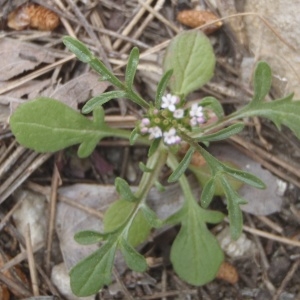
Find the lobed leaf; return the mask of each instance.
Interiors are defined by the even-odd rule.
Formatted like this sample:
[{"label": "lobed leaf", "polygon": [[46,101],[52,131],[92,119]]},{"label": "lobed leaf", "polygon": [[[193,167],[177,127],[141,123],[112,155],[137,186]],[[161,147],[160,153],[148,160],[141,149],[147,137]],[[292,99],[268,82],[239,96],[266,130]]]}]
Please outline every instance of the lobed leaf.
[{"label": "lobed leaf", "polygon": [[268,94],[271,87],[272,81],[272,72],[270,66],[265,62],[262,61],[257,64],[254,74],[254,95],[252,101],[254,103],[262,101],[266,96]]},{"label": "lobed leaf", "polygon": [[300,139],[300,101],[292,100],[293,95],[288,95],[287,97],[268,102],[262,102],[255,104],[251,103],[246,107],[244,109],[242,113],[237,116],[242,117],[259,116],[264,117],[271,120],[276,125],[279,130],[281,129],[281,125],[284,125],[291,129],[298,139]]},{"label": "lobed leaf", "polygon": [[161,141],[161,139],[157,138],[158,139],[154,139],[151,144],[148,151],[148,157],[150,157],[155,153],[158,148]]},{"label": "lobed leaf", "polygon": [[125,81],[127,88],[132,89],[133,84],[135,75],[137,68],[139,60],[139,49],[136,47],[135,47],[131,50],[126,68],[125,77]]},{"label": "lobed leaf", "polygon": [[[129,202],[124,200],[119,200],[110,205],[104,216],[104,226],[105,232],[111,232],[127,224],[126,223],[135,211],[137,204],[133,202]],[[128,241],[131,246],[136,246],[143,242],[148,236],[150,232],[151,228],[147,220],[144,216],[143,212],[140,209],[135,215],[134,219],[130,227],[128,235]]]},{"label": "lobed leaf", "polygon": [[225,177],[220,176],[220,181],[223,187],[227,202],[228,214],[230,225],[230,230],[232,239],[237,240],[240,236],[242,232],[243,220],[243,216],[240,207],[241,204],[246,204],[247,202],[238,195],[236,191],[234,191],[230,184]]},{"label": "lobed leaf", "polygon": [[139,162],[139,167],[142,172],[147,172],[148,173],[154,170],[152,170],[152,169],[147,167],[143,162]]},{"label": "lobed leaf", "polygon": [[143,213],[145,218],[148,222],[151,227],[156,228],[160,228],[162,225],[162,221],[159,219],[158,218],[155,212],[148,207],[147,205],[143,205],[141,209],[141,210]]},{"label": "lobed leaf", "polygon": [[171,259],[175,272],[184,280],[190,284],[198,286],[206,284],[215,278],[219,268],[224,258],[223,253],[216,239],[207,228],[203,220],[203,211],[200,207],[196,208],[195,207],[188,210],[187,216],[182,221],[181,228],[171,248]]},{"label": "lobed leaf", "polygon": [[230,166],[224,166],[224,171],[225,169],[226,173],[238,180],[249,185],[259,189],[265,189],[266,187],[264,183],[264,182],[254,175],[250,173],[244,171],[229,167]]},{"label": "lobed leaf", "polygon": [[168,70],[163,76],[159,82],[157,88],[155,100],[155,107],[158,109],[162,108],[161,107],[162,98],[165,92],[170,79],[173,73],[173,70]]},{"label": "lobed leaf", "polygon": [[89,64],[96,72],[102,76],[102,80],[104,80],[108,81],[114,85],[115,86],[122,90],[124,87],[123,83],[104,65],[104,63],[97,58],[95,57],[94,57],[90,60]]},{"label": "lobed leaf", "polygon": [[[212,174],[210,168],[206,163],[205,165],[201,166],[196,166],[190,165],[189,168],[193,173],[203,188],[207,185],[207,184],[212,178]],[[214,184],[215,188],[214,195],[223,196],[224,196],[224,193],[223,188],[219,180],[219,176],[215,176],[213,180],[214,180]],[[238,190],[243,184],[241,181],[237,180],[230,176],[226,174],[222,173],[222,176],[225,176],[234,190]],[[236,167],[234,168],[238,167],[229,162],[225,162],[222,164],[232,167]]]},{"label": "lobed leaf", "polygon": [[90,51],[83,43],[78,40],[74,38],[69,36],[65,36],[62,40],[66,47],[73,53],[74,53],[79,60],[85,63],[89,63],[93,57],[92,53]]},{"label": "lobed leaf", "polygon": [[87,231],[83,231],[77,232],[74,236],[74,240],[78,243],[82,245],[88,245],[97,243],[107,238],[107,235],[99,232],[90,230],[85,230]]},{"label": "lobed leaf", "polygon": [[201,205],[203,208],[207,208],[210,204],[215,194],[216,189],[215,182],[214,178],[211,178],[211,179],[207,181],[203,188],[201,196]]},{"label": "lobed leaf", "polygon": [[185,172],[189,165],[192,158],[192,156],[195,150],[193,149],[195,148],[190,147],[184,157],[178,165],[178,166],[172,173],[169,177],[168,180],[169,183],[177,181],[181,175]]},{"label": "lobed leaf", "polygon": [[74,294],[80,297],[90,296],[95,294],[105,285],[109,284],[111,281],[111,276],[115,254],[117,247],[117,242],[113,243],[107,243],[98,250],[93,253],[81,261],[71,269],[70,274],[70,282],[71,288]]},{"label": "lobed leaf", "polygon": [[173,73],[169,82],[170,89],[173,94],[185,96],[199,88],[209,81],[213,75],[215,64],[215,58],[211,44],[209,40],[204,33],[198,30],[194,30],[190,31],[185,31],[179,34],[174,38],[171,41],[167,48],[164,59],[163,66],[163,71],[173,70]]},{"label": "lobed leaf", "polygon": [[128,243],[126,239],[122,238],[119,241],[119,246],[126,263],[130,269],[136,272],[142,272],[146,271],[147,267],[148,267],[145,258],[139,253]]},{"label": "lobed leaf", "polygon": [[109,101],[113,99],[121,98],[125,97],[124,98],[128,97],[127,93],[123,91],[110,91],[97,96],[92,98],[84,105],[82,109],[82,113],[86,114],[101,106]]},{"label": "lobed leaf", "polygon": [[103,138],[110,135],[109,128],[102,124],[101,128],[94,122],[90,120],[66,105],[56,100],[50,98],[42,97],[23,104],[19,106],[10,118],[10,125],[12,131],[19,143],[25,147],[32,149],[38,152],[54,152],[76,144],[80,144],[78,155],[81,157],[85,157],[91,154],[98,142]]},{"label": "lobed leaf", "polygon": [[220,102],[220,101],[213,97],[209,96],[204,98],[203,98],[200,103],[201,106],[211,108],[211,110],[215,113],[218,118],[222,118],[224,116],[224,112],[223,107]]},{"label": "lobed leaf", "polygon": [[198,139],[198,141],[203,141],[210,142],[223,140],[228,138],[240,132],[244,129],[244,124],[242,123],[238,123],[231,125],[226,128],[222,129],[215,133],[203,136]]},{"label": "lobed leaf", "polygon": [[115,180],[115,183],[116,189],[120,196],[123,200],[131,202],[135,202],[138,200],[131,190],[130,187],[127,182],[123,179],[119,177],[118,176]]}]

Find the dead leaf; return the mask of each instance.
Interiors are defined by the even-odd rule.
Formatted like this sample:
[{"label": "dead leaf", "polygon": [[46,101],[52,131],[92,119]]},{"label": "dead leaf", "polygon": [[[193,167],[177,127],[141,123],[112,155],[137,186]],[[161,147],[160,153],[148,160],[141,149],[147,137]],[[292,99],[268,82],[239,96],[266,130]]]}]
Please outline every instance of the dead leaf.
[{"label": "dead leaf", "polygon": [[0,76],[0,81],[5,81],[23,73],[25,71],[32,70],[37,66],[42,63],[54,63],[54,58],[52,54],[51,55],[51,50],[34,44],[22,41],[9,38],[2,38],[0,41],[0,55],[1,59]]},{"label": "dead leaf", "polygon": [[78,109],[78,104],[85,102],[91,98],[99,95],[103,93],[111,84],[106,81],[100,81],[99,75],[92,73],[86,73],[71,80],[65,84],[56,86],[56,88],[51,87],[46,90],[41,95],[57,99],[75,109]]}]

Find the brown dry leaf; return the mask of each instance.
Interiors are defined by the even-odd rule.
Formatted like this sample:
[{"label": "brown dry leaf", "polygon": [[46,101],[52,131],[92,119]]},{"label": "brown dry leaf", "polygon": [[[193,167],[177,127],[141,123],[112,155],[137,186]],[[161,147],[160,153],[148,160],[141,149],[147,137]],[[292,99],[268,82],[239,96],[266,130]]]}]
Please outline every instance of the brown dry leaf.
[{"label": "brown dry leaf", "polygon": [[[1,103],[6,104],[10,104],[12,98],[20,99],[20,101],[22,97],[27,96],[26,98],[31,99],[32,99],[38,96],[41,91],[47,87],[48,87],[51,82],[51,79],[46,79],[44,80],[32,80],[23,84],[4,94],[0,96],[1,98]],[[0,82],[0,88],[4,86],[5,86],[6,82]]]},{"label": "brown dry leaf", "polygon": [[42,96],[45,96],[57,99],[75,109],[79,108],[78,107],[78,103],[83,103],[91,98],[99,95],[103,93],[111,84],[106,81],[99,81],[99,75],[93,73],[86,73],[71,80],[67,83],[63,85],[58,85],[55,89],[52,87],[49,88],[42,93]]},{"label": "brown dry leaf", "polygon": [[54,63],[54,58],[50,49],[42,48],[41,46],[35,45],[31,43],[26,42],[12,39],[8,38],[0,39],[0,56],[1,60],[0,73],[0,81],[5,81],[23,73],[25,71],[32,70],[37,66],[42,63]]},{"label": "brown dry leaf", "polygon": [[[10,279],[14,280],[14,281],[18,280],[24,284],[27,288],[29,288],[29,284],[26,276],[25,275],[18,266],[13,266],[15,267],[12,267],[13,270],[8,269],[3,271],[3,275]],[[10,299],[9,296],[10,293],[5,285],[0,285],[0,299],[3,300]],[[8,256],[1,252],[0,253],[0,268],[4,266],[6,262],[10,259]],[[17,291],[13,290],[11,290],[11,294],[12,292],[16,297],[21,298],[22,298],[22,294],[21,296]]]},{"label": "brown dry leaf", "polygon": [[6,286],[4,285],[0,285],[0,299],[3,300],[9,300],[10,298],[10,294]]},{"label": "brown dry leaf", "polygon": [[22,30],[28,27],[35,28],[39,30],[46,31],[51,31],[55,29],[59,24],[60,20],[57,14],[46,8],[42,6],[36,4],[30,3],[30,4],[26,3],[18,7],[8,15],[8,24],[7,22],[8,27],[17,30]]},{"label": "brown dry leaf", "polygon": [[[177,15],[177,19],[180,23],[189,27],[194,28],[204,25],[211,22],[216,21],[219,19],[216,15],[209,11],[199,10],[182,10],[184,11],[180,11]],[[214,32],[219,29],[222,25],[222,21],[219,20],[219,21],[206,27],[202,29],[206,34],[210,34]]]}]

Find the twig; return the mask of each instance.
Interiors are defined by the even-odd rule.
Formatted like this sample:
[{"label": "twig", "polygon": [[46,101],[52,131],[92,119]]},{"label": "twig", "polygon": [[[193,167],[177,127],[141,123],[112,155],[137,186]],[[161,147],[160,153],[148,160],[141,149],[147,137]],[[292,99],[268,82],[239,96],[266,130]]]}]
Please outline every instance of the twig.
[{"label": "twig", "polygon": [[130,294],[128,290],[124,284],[120,279],[119,275],[116,269],[114,267],[113,269],[113,273],[114,277],[121,288],[122,292],[123,292],[125,297],[127,297],[124,299],[133,300],[134,300],[133,296]]},{"label": "twig", "polygon": [[180,31],[175,25],[171,23],[164,17],[160,14],[154,9],[149,5],[141,0],[138,0],[139,3],[144,7],[159,20],[167,26],[171,28],[175,33],[179,33]]},{"label": "twig", "polygon": [[[95,210],[94,208],[90,208],[80,204],[80,203],[73,201],[71,198],[58,194],[58,200],[63,202],[69,205],[77,208],[87,213],[100,219],[101,220],[103,219],[104,215],[101,211]],[[41,187],[41,186],[37,184],[32,182],[28,182],[25,186],[32,190],[40,193],[44,195],[48,195],[49,193],[49,188]]]},{"label": "twig", "polygon": [[[9,269],[16,265],[20,263],[25,259],[28,257],[27,250],[23,250],[22,252],[17,255],[12,259],[10,260],[4,265],[0,268],[0,272],[4,271],[5,270]],[[43,242],[38,244],[33,248],[33,253],[37,252],[38,251],[44,247],[44,243]]]},{"label": "twig", "polygon": [[251,233],[255,235],[279,242],[282,243],[293,246],[298,247],[300,247],[300,241],[296,241],[285,237],[283,237],[269,233],[256,229],[244,225],[243,228],[244,231]]},{"label": "twig", "polygon": [[[51,192],[49,206],[49,213],[48,226],[47,235],[46,250],[45,265],[46,273],[48,274],[50,273],[51,261],[51,252],[54,229],[56,209],[57,199],[57,189],[60,181],[60,177],[58,169],[56,165],[56,160],[55,160],[52,178],[51,187]],[[61,151],[58,156],[58,158],[61,154]]]},{"label": "twig", "polygon": [[70,61],[76,57],[74,54],[72,54],[56,62],[46,66],[23,77],[19,79],[17,79],[6,84],[2,87],[0,89],[0,94],[2,94],[12,90],[20,86],[25,83],[30,81],[54,69],[58,66],[67,62]]},{"label": "twig", "polygon": [[33,293],[34,296],[39,296],[39,293],[37,275],[35,265],[31,240],[30,224],[28,222],[27,226],[26,235],[25,233],[25,238],[27,253],[28,262],[31,281]]},{"label": "twig", "polygon": [[95,43],[96,45],[102,60],[103,60],[104,64],[111,70],[111,66],[109,62],[108,58],[103,48],[96,35],[92,29],[90,25],[87,21],[85,17],[75,3],[74,0],[66,0],[66,1],[70,6],[76,15],[82,23],[83,26],[90,37]]},{"label": "twig", "polygon": [[[33,152],[33,154],[29,157],[28,157],[24,163],[26,163],[26,166],[22,165],[22,168],[17,169],[17,172],[12,174],[6,182],[5,181],[1,187],[1,191],[2,189],[4,184],[5,183],[9,182],[11,183],[14,179],[15,180],[7,189],[3,189],[3,194],[0,194],[0,203],[2,202],[16,190],[18,186],[19,186],[41,165],[49,158],[52,156],[52,153],[40,154],[39,156],[37,153]],[[35,157],[34,161],[31,161],[32,157],[31,156]],[[13,177],[13,174],[19,174],[18,175],[18,176]]]},{"label": "twig", "polygon": [[294,262],[294,263],[287,274],[286,275],[282,282],[280,286],[273,297],[272,300],[278,300],[281,294],[290,280],[291,280],[293,276],[297,270],[300,264],[300,259]]},{"label": "twig", "polygon": [[24,297],[28,297],[32,296],[31,292],[21,285],[19,284],[21,283],[16,282],[13,280],[4,275],[1,271],[0,274],[0,281],[2,282],[9,287],[9,289],[16,291],[18,294],[23,296]]},{"label": "twig", "polygon": [[[161,286],[161,291],[162,293],[166,293],[167,291],[167,272],[165,268],[164,267],[162,271]],[[161,300],[167,300],[166,296],[163,296]]]},{"label": "twig", "polygon": [[[139,10],[131,20],[128,25],[124,28],[121,34],[124,36],[127,36],[131,31],[134,27],[138,21],[142,16],[145,13],[146,9],[147,8],[142,7]],[[116,50],[120,45],[122,42],[122,40],[118,39],[114,42],[114,43],[112,47]],[[149,5],[154,1],[152,0],[148,0],[145,2]]]},{"label": "twig", "polygon": [[266,225],[275,231],[280,234],[283,233],[283,228],[278,225],[272,221],[268,218],[264,216],[256,216],[257,220],[258,219]]}]

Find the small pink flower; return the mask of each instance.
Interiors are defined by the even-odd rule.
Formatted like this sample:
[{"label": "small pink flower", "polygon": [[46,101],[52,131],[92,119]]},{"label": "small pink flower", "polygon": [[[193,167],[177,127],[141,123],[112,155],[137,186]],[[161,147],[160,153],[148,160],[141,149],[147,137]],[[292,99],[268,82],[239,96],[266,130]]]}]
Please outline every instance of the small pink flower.
[{"label": "small pink flower", "polygon": [[166,94],[168,95],[162,97],[162,103],[161,107],[163,108],[167,108],[169,111],[174,112],[176,110],[176,106],[175,105],[179,102],[179,98],[176,96],[170,94]]},{"label": "small pink flower", "polygon": [[150,134],[149,138],[150,140],[161,137],[162,135],[162,130],[157,126],[153,127],[152,127],[148,129],[148,131]]},{"label": "small pink flower", "polygon": [[196,103],[197,104],[193,104],[190,109],[190,112],[189,113],[191,117],[202,117],[203,115],[203,108],[204,107],[200,106]]},{"label": "small pink flower", "polygon": [[179,119],[181,119],[184,115],[184,110],[182,109],[176,109],[173,114],[174,118]]},{"label": "small pink flower", "polygon": [[150,124],[150,120],[147,118],[143,118],[141,121],[141,125],[145,126],[149,126]]},{"label": "small pink flower", "polygon": [[176,130],[173,128],[172,128],[168,131],[163,133],[164,140],[165,144],[169,145],[176,144],[180,143],[181,142],[181,138],[176,134]]}]

